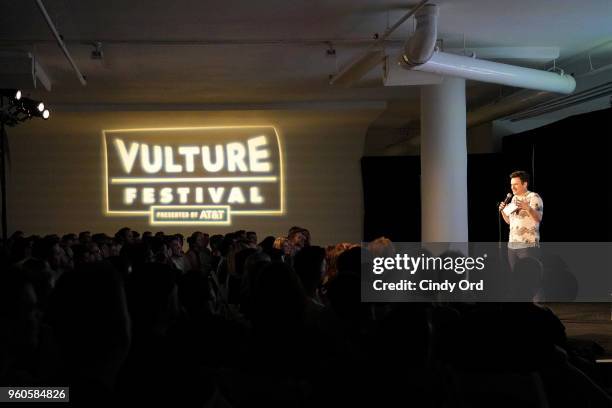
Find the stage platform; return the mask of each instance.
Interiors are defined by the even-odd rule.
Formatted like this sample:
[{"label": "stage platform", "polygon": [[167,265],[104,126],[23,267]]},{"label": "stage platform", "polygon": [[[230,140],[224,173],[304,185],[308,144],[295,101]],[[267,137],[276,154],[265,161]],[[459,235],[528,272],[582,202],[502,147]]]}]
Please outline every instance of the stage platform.
[{"label": "stage platform", "polygon": [[612,303],[549,303],[545,305],[550,307],[554,312],[562,321],[565,326],[568,338],[572,339],[587,340],[594,341],[604,348],[605,352],[604,359],[612,359]]}]

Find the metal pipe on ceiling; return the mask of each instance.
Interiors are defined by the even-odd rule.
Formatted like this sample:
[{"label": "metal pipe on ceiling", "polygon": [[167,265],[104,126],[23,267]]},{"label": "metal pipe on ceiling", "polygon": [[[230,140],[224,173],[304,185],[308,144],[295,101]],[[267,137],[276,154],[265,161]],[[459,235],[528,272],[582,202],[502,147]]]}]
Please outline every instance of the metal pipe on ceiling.
[{"label": "metal pipe on ceiling", "polygon": [[41,0],[36,0],[37,5],[54,36],[60,48],[75,72],[76,76],[84,87],[87,83],[85,78],[80,71],[78,67],[70,54],[61,36],[57,30],[46,9],[44,5]]},{"label": "metal pipe on ceiling", "polygon": [[426,4],[428,0],[422,0],[382,34],[364,53],[360,55],[339,72],[330,79],[330,84],[340,84],[345,86],[349,86],[360,79],[383,60],[385,54],[380,49],[389,36],[404,22],[422,8]]}]

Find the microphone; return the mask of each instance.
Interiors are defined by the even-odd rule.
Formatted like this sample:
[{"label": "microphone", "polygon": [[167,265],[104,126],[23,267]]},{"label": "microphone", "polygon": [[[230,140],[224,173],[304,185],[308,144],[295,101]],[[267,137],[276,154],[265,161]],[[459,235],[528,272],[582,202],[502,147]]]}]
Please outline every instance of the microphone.
[{"label": "microphone", "polygon": [[[509,204],[513,197],[513,194],[509,193],[508,193],[505,198],[502,202],[500,202],[499,206],[504,205],[504,206]],[[501,212],[501,209],[500,210]]]},{"label": "microphone", "polygon": [[507,205],[512,199],[513,198],[513,194],[509,193],[506,196],[505,200],[502,202]]}]

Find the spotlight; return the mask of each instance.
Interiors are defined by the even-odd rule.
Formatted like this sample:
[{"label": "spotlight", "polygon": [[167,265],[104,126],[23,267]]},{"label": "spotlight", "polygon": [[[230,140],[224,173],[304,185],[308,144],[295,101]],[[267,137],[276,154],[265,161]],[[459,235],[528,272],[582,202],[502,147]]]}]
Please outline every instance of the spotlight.
[{"label": "spotlight", "polygon": [[20,100],[22,96],[22,92],[18,89],[0,89],[0,95],[16,100]]},{"label": "spotlight", "polygon": [[22,101],[22,105],[23,109],[27,111],[30,115],[39,116],[41,116],[42,112],[45,110],[45,106],[43,102],[30,99],[31,98],[27,98],[23,97],[21,101]]},{"label": "spotlight", "polygon": [[27,115],[33,117],[40,117],[46,120],[50,117],[50,112],[48,109],[44,109],[40,111],[37,105],[37,110],[27,110]]},{"label": "spotlight", "polygon": [[[0,89],[0,96],[2,96],[2,109],[0,109],[0,120],[3,125],[14,126],[22,122],[24,122],[35,117],[39,117],[45,120],[50,119],[50,112],[49,110],[42,101],[36,100],[23,96],[21,91],[16,89]],[[4,104],[4,98],[7,98],[8,104]]]}]

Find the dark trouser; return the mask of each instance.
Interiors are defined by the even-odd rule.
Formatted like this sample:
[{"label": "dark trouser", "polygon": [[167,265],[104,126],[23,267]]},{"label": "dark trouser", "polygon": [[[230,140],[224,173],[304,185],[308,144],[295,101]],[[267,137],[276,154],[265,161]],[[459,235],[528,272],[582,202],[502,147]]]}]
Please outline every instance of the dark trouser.
[{"label": "dark trouser", "polygon": [[510,270],[514,270],[514,266],[519,259],[530,257],[540,260],[540,248],[536,247],[527,247],[529,248],[512,249],[508,247],[508,259],[510,267]]}]

